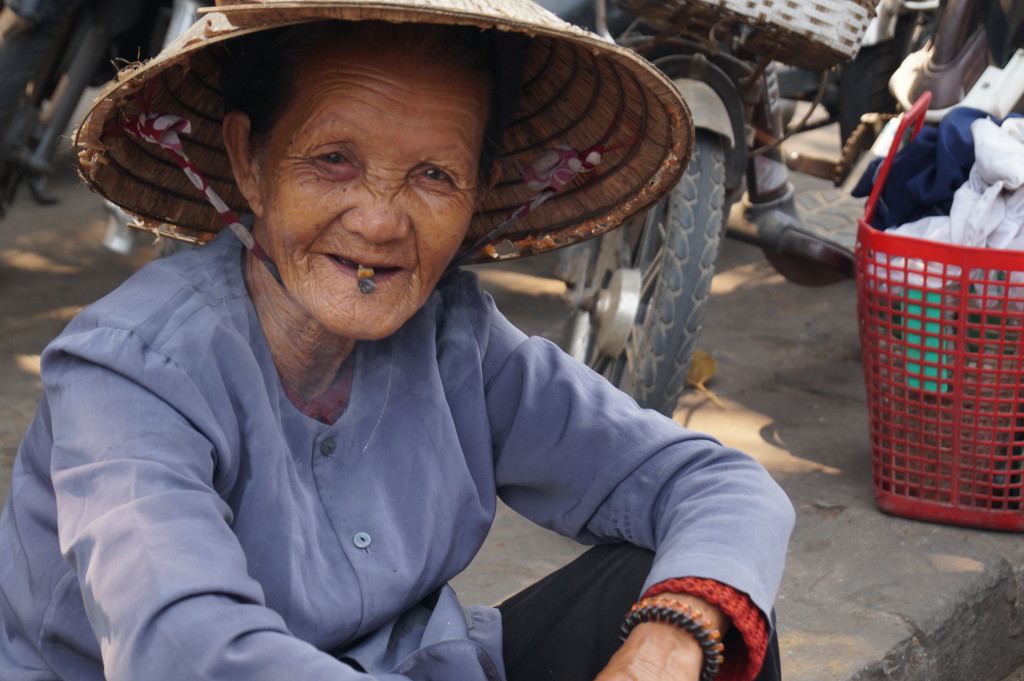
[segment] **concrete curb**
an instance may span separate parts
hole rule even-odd
[[[886,516],[876,509],[871,487],[870,448],[856,318],[855,290],[852,281],[818,289],[793,286],[771,272],[756,249],[728,241],[720,261],[701,344],[717,355],[721,372],[712,387],[729,408],[723,414],[692,394],[683,398],[676,420],[685,415],[690,427],[711,432],[758,458],[779,479],[799,512],[777,609],[785,677],[790,681],[955,681],[1002,678],[1024,663],[1024,542],[1019,534],[953,527]]]

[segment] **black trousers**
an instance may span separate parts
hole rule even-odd
[[[504,632],[504,655],[508,681],[592,681],[619,647],[619,627],[631,605],[637,600],[653,560],[653,552],[627,545],[613,545],[593,548],[571,563],[508,599],[498,607],[502,615]],[[758,681],[779,681],[781,677],[778,642],[773,633]]]

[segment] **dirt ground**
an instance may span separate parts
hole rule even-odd
[[[101,247],[106,217],[101,201],[82,186],[69,167],[51,181],[50,192],[60,200],[56,205],[38,206],[24,189],[10,211],[0,223],[0,489],[4,498],[8,490],[10,464],[18,443],[34,412],[40,389],[38,374],[38,354],[77,311],[115,287],[153,255],[146,242],[130,257],[121,256]]]

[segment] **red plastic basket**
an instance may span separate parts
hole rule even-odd
[[[903,118],[892,148],[884,161],[858,227],[856,266],[859,327],[869,415],[874,493],[880,510],[894,515],[951,524],[1006,530],[1024,531],[1024,252],[960,247],[895,235],[871,228],[870,223],[898,144],[912,124],[919,131],[930,97],[923,97]]]

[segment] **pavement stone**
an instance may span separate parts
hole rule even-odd
[[[1004,678],[1024,665],[1024,548],[1019,534],[946,526],[883,515],[875,506],[871,484],[870,450],[853,281],[816,289],[796,286],[775,273],[756,248],[728,240],[720,257],[700,346],[716,356],[719,372],[709,386],[727,408],[718,410],[706,396],[693,390],[682,398],[674,418],[686,426],[712,434],[754,456],[777,478],[792,499],[799,514],[777,607],[784,676],[792,681],[872,681],[884,679],[943,681]],[[514,296],[485,271],[483,281],[513,320],[525,326],[538,301],[520,291]],[[504,524],[499,516],[492,540],[504,546],[530,546],[538,532],[528,525]],[[506,555],[491,556],[489,545],[455,586],[463,591],[479,574],[511,569]],[[463,595],[487,602],[529,582],[512,579],[481,592],[465,589]],[[511,266],[538,278],[549,265],[538,258]],[[560,328],[541,322],[534,332],[557,339]],[[544,550],[564,549],[567,562],[578,549],[553,543]],[[516,563],[531,563],[528,554],[518,557]]]

